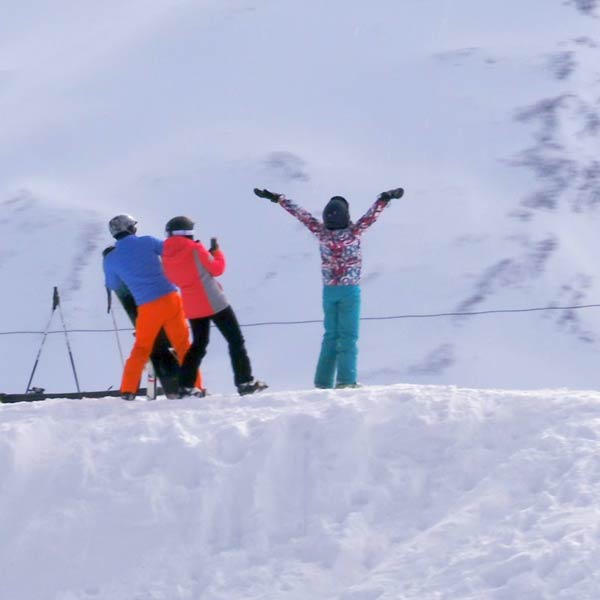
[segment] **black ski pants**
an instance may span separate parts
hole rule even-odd
[[[234,375],[234,382],[236,386],[252,380],[251,364],[245,346],[245,341],[235,314],[232,308],[230,306],[211,316],[189,320],[192,332],[192,343],[183,360],[180,373],[180,387],[193,387],[198,369],[202,360],[206,354],[210,333],[210,322],[212,321],[227,341],[231,363]]]

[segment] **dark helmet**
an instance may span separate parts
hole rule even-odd
[[[173,235],[188,236],[193,236],[194,232],[194,222],[186,216],[178,216],[173,218],[168,221],[165,227],[166,232],[169,237]]]
[[[329,201],[325,207],[323,213],[323,221],[326,229],[335,230],[347,228],[350,224],[349,206],[347,200],[340,196],[334,196]]]
[[[137,221],[130,215],[126,214],[121,214],[112,218],[109,222],[109,230],[111,235],[116,238],[120,237],[123,234],[132,234],[136,232]]]

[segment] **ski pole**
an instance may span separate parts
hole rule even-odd
[[[25,393],[29,392],[31,388],[30,388],[35,372],[37,368],[42,351],[46,340],[53,317],[57,306],[58,306],[58,296],[57,289],[55,286],[53,294],[52,309],[51,314],[44,331],[42,339],[34,364],[33,368],[28,381]]]
[[[118,348],[121,361],[122,367],[124,367],[124,357],[120,340],[118,329],[114,312],[112,309],[112,299],[111,292],[110,288],[106,287],[108,304],[107,310],[111,315]]]
[[[146,365],[147,379],[147,400],[155,400],[157,395],[157,386],[156,375],[153,363],[150,359]]]
[[[69,340],[66,326],[58,293],[57,287],[54,287],[54,291],[56,299],[56,303],[58,307],[64,333],[69,356],[73,372],[77,390],[78,394],[81,394],[79,383],[75,366]]]

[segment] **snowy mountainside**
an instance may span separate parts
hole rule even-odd
[[[595,392],[557,390],[515,391],[462,389],[454,387],[398,385],[339,391],[266,392],[242,399],[227,395],[191,400],[123,403],[120,399],[61,400],[0,406],[0,560],[4,566],[0,597],[15,600],[184,600],[290,599],[349,600],[499,600],[510,598],[592,600],[597,594],[599,464],[600,396]]]
[[[110,0],[97,9],[64,1],[55,2],[51,20],[21,5],[8,15],[3,27],[10,32],[0,45],[0,110],[9,117],[0,138],[0,203],[10,218],[0,223],[2,242],[1,276],[24,292],[4,295],[0,331],[44,329],[53,285],[62,287],[68,327],[108,331],[73,334],[72,341],[84,388],[117,386],[121,370],[111,320],[107,315],[99,255],[110,242],[105,223],[115,212],[132,212],[140,222],[140,232],[161,236],[165,222],[175,214],[190,214],[202,240],[217,235],[230,263],[222,284],[242,324],[320,319],[319,257],[315,240],[283,211],[251,195],[256,185],[284,192],[318,215],[329,195],[342,194],[350,200],[353,218],[360,217],[380,190],[402,184],[407,195],[388,209],[364,238],[363,316],[380,316],[597,303],[600,295],[596,278],[598,91],[597,3],[536,0],[525,7],[461,0],[450,3],[381,0],[376,11],[363,3],[337,0],[320,7],[255,0],[197,3],[160,0],[123,4]],[[514,316],[363,321],[359,378],[366,383],[420,382],[505,387],[569,386],[583,389],[596,386],[599,311],[590,309]],[[266,326],[244,329],[256,372],[278,389],[305,386],[311,379],[321,334],[320,325]],[[22,391],[40,341],[35,335],[1,335],[0,348],[12,360],[0,364],[2,391]],[[74,388],[61,334],[52,334],[35,383],[54,391]],[[227,392],[231,380],[223,343],[214,335],[205,367],[211,389]],[[26,223],[36,222],[35,247],[45,248],[41,270],[11,206],[22,197],[36,199]],[[55,222],[45,211],[55,206],[80,222],[76,232]],[[91,35],[82,35],[90,21],[96,24]],[[121,312],[118,326],[129,326]]]

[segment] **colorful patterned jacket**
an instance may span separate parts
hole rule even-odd
[[[336,230],[327,230],[322,223],[306,210],[300,207],[289,199],[282,196],[278,202],[285,210],[295,217],[309,229],[319,239],[322,267],[323,285],[328,286],[347,286],[360,284],[362,261],[362,257],[360,236],[368,227],[374,223],[388,203],[382,200],[377,200],[363,216],[355,223],[351,223],[348,228]]]

